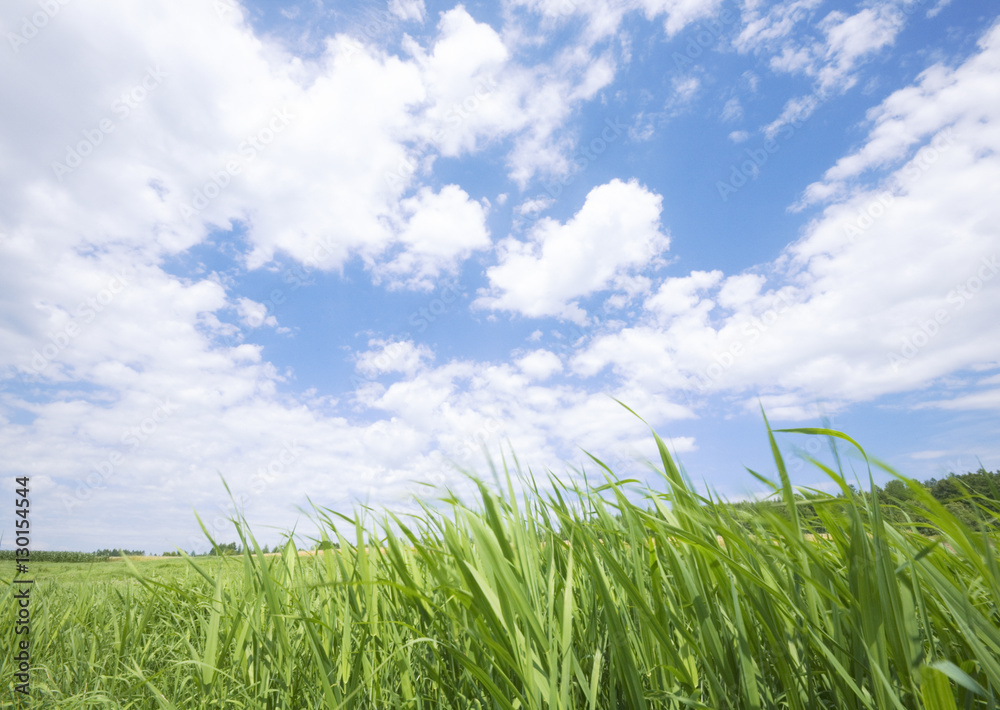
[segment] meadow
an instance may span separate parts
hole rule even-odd
[[[638,498],[599,461],[603,484],[585,489],[547,476],[540,484],[513,460],[500,469],[500,487],[477,482],[475,499],[424,504],[418,516],[348,515],[318,507],[322,549],[314,555],[300,556],[290,538],[279,555],[264,556],[243,519],[233,520],[243,556],[81,564],[39,584],[32,602],[32,703],[25,703],[13,692],[13,599],[7,571],[0,610],[5,653],[0,663],[3,706],[59,708],[229,708],[299,710],[307,708],[601,709],[614,708],[927,708],[997,708],[1000,685],[1000,576],[990,510],[982,506],[982,524],[961,520],[917,483],[900,477],[912,495],[890,511],[878,497],[858,492],[842,469],[811,460],[836,487],[837,494],[793,489],[773,431],[766,430],[776,463],[773,477],[749,472],[772,487],[780,505],[747,511],[697,492],[654,433],[661,457],[660,485]],[[869,477],[868,456],[844,433],[802,428],[793,433],[829,437]]]

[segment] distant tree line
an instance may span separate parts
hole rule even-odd
[[[961,474],[951,474],[941,479],[933,478],[918,484],[963,523],[973,528],[983,525],[991,529],[1000,529],[1000,470],[991,472],[981,468],[977,471]],[[873,494],[877,497],[884,521],[897,524],[913,523],[920,532],[933,533],[928,520],[920,515],[918,495],[902,480],[891,480],[883,487],[875,486],[874,491],[859,491],[851,485],[853,492],[868,501]],[[742,501],[731,504],[738,520],[752,527],[754,517],[765,511],[784,513],[784,502],[770,498],[764,501]],[[806,501],[798,506],[800,521],[811,528],[822,531],[822,527],[814,506]]]
[[[950,475],[941,479],[931,479],[922,483],[924,488],[962,522],[974,528],[982,524],[995,528],[1000,527],[1000,470],[991,472],[981,468],[977,471],[958,475]],[[902,522],[906,519],[904,511],[915,498],[914,492],[901,481],[894,480],[875,490],[880,502],[886,506],[884,513],[886,519],[892,522]]]
[[[30,553],[30,561],[35,562],[84,562],[107,561],[108,556],[101,553],[93,553],[66,551],[56,551],[32,550]],[[15,550],[0,550],[0,560],[15,560]]]
[[[241,546],[234,542],[218,544],[206,554],[210,556],[222,555],[223,556],[243,554],[243,550]]]
[[[145,550],[113,549],[101,549],[103,550],[98,550],[93,553],[95,556],[111,558],[112,557],[121,557],[123,554],[130,557],[135,556],[145,556]]]

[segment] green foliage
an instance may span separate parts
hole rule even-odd
[[[216,543],[208,553],[209,556],[222,555],[231,555],[242,554],[242,548],[234,542],[230,542],[228,543]]]
[[[840,471],[822,469],[839,490],[835,496],[794,491],[775,443],[773,449],[779,481],[770,484],[780,504],[730,504],[702,497],[691,487],[657,436],[662,459],[662,491],[649,491],[641,502],[597,459],[606,480],[594,490],[550,478],[544,486],[505,467],[502,493],[475,481],[476,500],[422,505],[420,516],[389,516],[379,522],[316,508],[321,535],[317,551],[301,555],[290,540],[267,558],[242,519],[235,521],[242,557],[185,558],[188,577],[154,577],[126,559],[134,580],[82,585],[43,584],[33,600],[33,683],[38,707],[206,708],[421,708],[534,710],[676,708],[994,708],[1000,691],[1000,580],[994,532],[971,526],[920,484],[902,478],[896,504],[850,488]],[[0,639],[11,648],[15,606],[9,598],[0,602]],[[0,687],[11,688],[13,665],[0,659]],[[892,509],[902,512],[901,524],[887,519]],[[917,515],[933,537],[916,530]],[[838,432],[805,430],[847,439]]]
[[[121,557],[123,554],[129,556],[144,556],[146,551],[140,550],[135,550],[123,549],[104,549],[96,551],[93,555],[100,557]]]
[[[93,553],[75,552],[56,551],[30,550],[30,561],[35,562],[84,562],[107,561],[109,555],[105,551],[101,551]],[[14,560],[16,559],[14,550],[0,550],[0,560]]]
[[[884,488],[873,487],[874,495],[878,498],[884,520],[895,524],[909,525],[926,534],[933,536],[935,529],[922,509],[921,499],[912,486],[919,486],[937,502],[942,505],[964,524],[974,529],[982,525],[992,530],[1000,528],[1000,472],[989,472],[981,468],[978,472],[947,476],[944,480],[931,479],[921,483],[899,479],[889,481]],[[736,517],[746,528],[751,528],[755,519],[765,511],[787,516],[787,507],[783,501],[770,500],[740,501],[732,504]],[[796,506],[801,523],[818,532],[823,532],[822,521],[810,499],[814,495],[806,493]],[[871,493],[858,491],[852,487],[852,493],[867,501]]]
[[[959,475],[952,474],[941,480],[932,479],[921,484],[937,502],[942,504],[963,523],[975,529],[981,525],[994,529],[1000,525],[1000,471],[989,472],[981,467],[978,471]],[[876,491],[880,499],[889,509],[888,515],[891,520],[901,522],[904,518],[904,507],[899,503],[912,503],[915,498],[901,480],[888,482],[885,488]],[[929,532],[933,531],[929,520],[918,512],[913,522]]]

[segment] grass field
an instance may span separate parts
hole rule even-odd
[[[122,582],[135,579],[135,575],[129,565],[120,560],[102,562],[33,562],[31,566],[32,578],[59,583],[85,583]],[[179,558],[165,557],[133,561],[142,576],[180,582],[197,575],[186,560]],[[13,562],[3,562],[3,573],[0,577],[5,584],[10,584],[14,568]],[[200,565],[209,570],[217,569],[219,564],[217,560],[203,562],[199,559]]]
[[[318,509],[324,537],[340,547],[300,557],[290,542],[283,554],[62,566],[32,599],[33,707],[60,708],[454,708],[458,709],[613,708],[997,708],[1000,685],[1000,578],[993,535],[963,524],[915,483],[913,509],[935,528],[930,538],[900,524],[886,525],[877,502],[852,490],[841,473],[819,465],[841,493],[802,495],[793,490],[769,428],[777,472],[773,488],[786,505],[748,520],[731,506],[699,496],[677,469],[661,440],[663,489],[636,504],[609,470],[606,484],[592,491],[522,476],[526,497],[508,477],[502,493],[480,484],[475,502],[425,508],[419,518],[386,518],[374,538],[371,523]],[[0,667],[4,705],[14,706],[13,664],[7,653]],[[2,608],[5,649],[12,648],[14,608],[7,583]],[[807,499],[823,527],[810,530],[797,511]],[[240,522],[236,528],[245,549],[257,548],[251,532]],[[799,431],[845,438],[826,430]]]

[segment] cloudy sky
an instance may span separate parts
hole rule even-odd
[[[222,539],[231,539],[223,476],[266,543],[297,522],[306,499],[347,512],[358,502],[404,509],[423,483],[463,488],[458,466],[489,475],[482,450],[514,452],[525,469],[577,477],[589,451],[623,474],[653,480],[641,460],[654,454],[647,427],[614,401],[627,403],[668,440],[693,478],[732,498],[760,489],[744,467],[771,473],[760,405],[777,426],[816,426],[824,416],[884,460],[919,479],[1000,464],[1000,30],[995,5],[977,0],[505,0],[501,2],[194,0],[9,0],[0,6],[0,441],[5,480],[30,475],[34,549],[205,549],[193,511]],[[823,483],[806,465],[793,465],[796,484]],[[3,546],[11,546],[12,515],[6,512]]]

